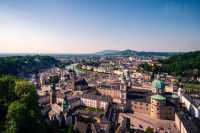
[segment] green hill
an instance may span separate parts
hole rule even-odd
[[[161,62],[162,64],[161,71],[166,72],[173,74],[179,75],[181,76],[194,77],[194,78],[200,75],[200,51],[195,51],[197,52],[192,52],[181,54],[176,55],[169,58],[170,59],[162,60]]]
[[[140,51],[136,51],[129,49],[121,51],[112,50],[108,50],[100,52],[97,52],[96,55],[107,56],[121,56],[125,57],[130,56],[145,56],[143,57],[152,56],[171,56],[176,54],[177,53],[169,52],[150,52]]]
[[[42,56],[36,55],[34,56],[16,56],[4,57],[0,57],[0,75],[4,74],[8,74],[17,75],[21,73],[26,74],[35,73],[42,69],[48,68],[58,64],[59,62],[59,61],[52,57],[48,56]]]

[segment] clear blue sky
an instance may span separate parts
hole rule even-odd
[[[118,49],[116,50],[128,49],[150,51],[183,51],[200,50],[200,0],[0,0],[0,52],[29,52],[52,53],[88,53],[108,49]]]

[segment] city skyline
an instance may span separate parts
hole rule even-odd
[[[200,33],[200,2],[193,0],[189,1],[183,0],[174,0],[152,1],[142,0],[126,1],[118,0],[114,2],[113,0],[101,0],[94,1],[88,0],[84,1],[78,0],[71,0],[67,1],[61,0],[57,1],[51,0],[49,1],[45,0],[41,1],[35,0],[33,1],[18,0],[14,1],[0,1],[0,53],[92,53],[108,49],[119,50],[130,49],[140,51],[170,51],[174,52],[193,51],[200,50],[200,38],[198,37]]]

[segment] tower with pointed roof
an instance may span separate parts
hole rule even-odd
[[[50,90],[50,103],[51,105],[56,103],[56,91],[55,86],[56,88],[55,84],[52,84]]]
[[[120,90],[121,92],[121,102],[122,104],[126,104],[127,96],[127,83],[124,73],[123,76],[121,78]]]
[[[67,95],[66,93],[63,101],[62,108],[63,112],[65,112],[69,111],[70,105],[69,107],[69,102],[67,96]]]
[[[76,76],[77,75],[75,69],[74,71],[74,66],[72,71],[71,69],[70,76],[70,78],[72,82],[72,90],[75,91],[75,88]]]

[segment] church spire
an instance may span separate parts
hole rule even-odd
[[[52,83],[50,90],[50,104],[52,104],[56,103],[56,88],[55,90],[56,87],[54,83]]]
[[[70,106],[69,107],[68,97],[67,99],[67,94],[65,94],[65,95],[62,107],[63,107],[63,112],[68,111]]]

